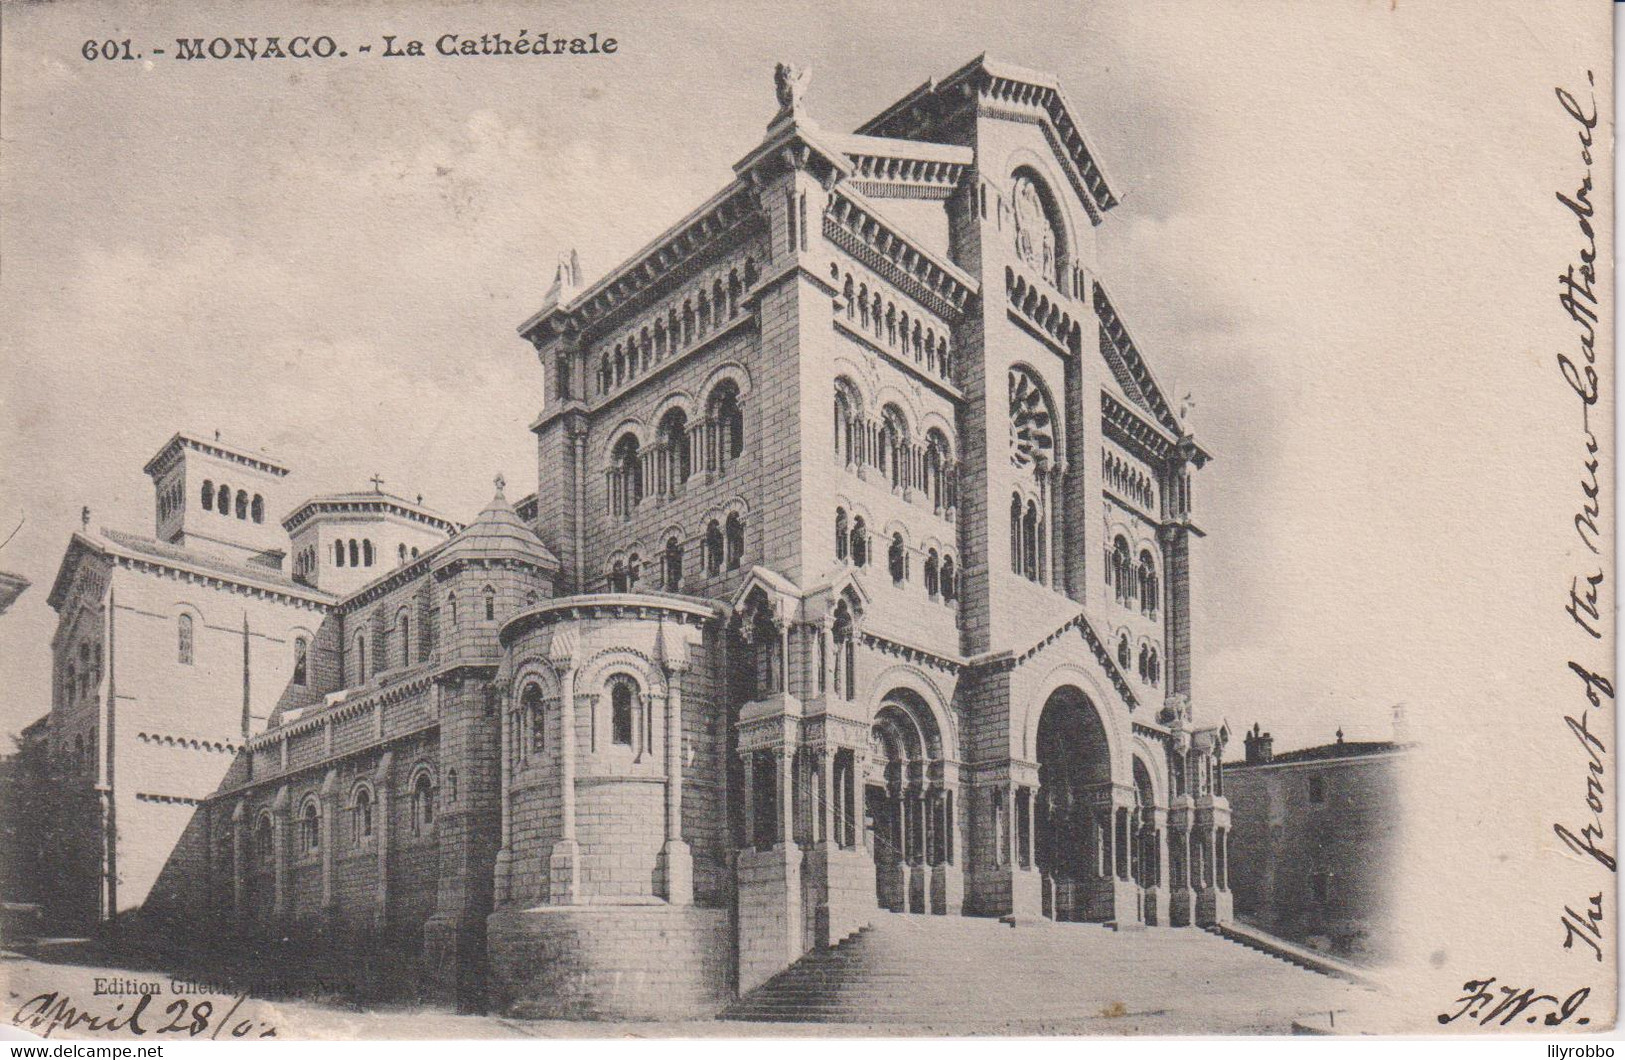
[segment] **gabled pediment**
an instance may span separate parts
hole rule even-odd
[[[1085,139],[1074,109],[1054,76],[991,59],[983,54],[941,80],[932,79],[856,130],[862,136],[929,141],[971,104],[981,113],[1039,124],[1081,202],[1095,221],[1118,203],[1098,156]]]

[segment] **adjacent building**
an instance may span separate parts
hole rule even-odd
[[[1275,754],[1271,735],[1257,726],[1244,736],[1245,759],[1226,766],[1229,798],[1233,815],[1234,905],[1237,918],[1274,935],[1360,963],[1381,962],[1391,951],[1390,919],[1400,817],[1398,803],[1401,772],[1407,751],[1400,708],[1395,707],[1395,739],[1384,741],[1346,741],[1340,729],[1334,742]]]

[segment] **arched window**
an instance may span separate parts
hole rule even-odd
[[[352,826],[352,834],[355,844],[359,845],[373,835],[372,797],[369,788],[361,787],[356,790],[351,808]]]
[[[724,380],[712,390],[708,403],[709,418],[717,425],[721,455],[727,459],[737,459],[742,453],[744,441],[743,418],[738,387],[732,380]]]
[[[521,695],[521,708],[526,719],[530,730],[530,749],[532,753],[541,753],[545,748],[545,711],[543,694],[540,686],[534,683],[528,683]]]
[[[411,619],[407,610],[403,607],[397,614],[396,624],[401,647],[400,654],[400,666],[405,667],[411,665]]]
[[[888,569],[894,583],[901,584],[907,577],[906,550],[901,532],[894,532],[888,551]]]
[[[1119,665],[1125,669],[1129,666],[1132,660],[1131,651],[1127,635],[1123,634],[1120,636],[1117,648],[1117,660]]]
[[[609,591],[618,593],[627,591],[627,578],[625,561],[621,557],[613,560],[608,578]]]
[[[941,571],[941,594],[944,602],[952,604],[956,599],[957,593],[956,572],[953,558],[949,556],[944,558]]]
[[[238,490],[236,494],[235,507],[235,517],[240,520],[246,520],[248,516],[248,509],[249,505],[248,494],[243,490]]]
[[[200,497],[202,510],[206,511],[211,510],[214,505],[214,486],[211,480],[205,480],[202,484]]]
[[[482,595],[485,619],[487,621],[491,621],[495,619],[495,589],[491,586],[487,585],[482,590]]]
[[[219,514],[230,515],[232,491],[227,484],[223,483],[217,488],[216,497],[216,509]]]
[[[357,632],[354,642],[355,670],[355,684],[366,682],[366,634],[362,632]]]
[[[726,565],[729,570],[735,570],[740,566],[744,550],[745,534],[743,522],[738,513],[730,513],[726,519],[725,540]]]
[[[640,697],[637,687],[630,678],[618,677],[611,681],[611,736],[613,744],[631,747],[634,743],[635,716],[640,707]]]
[[[411,798],[411,811],[412,827],[415,834],[423,834],[434,824],[435,804],[433,784],[428,772],[421,772],[413,783]]]
[[[675,535],[668,538],[664,547],[662,581],[663,585],[667,591],[674,592],[680,591],[683,573],[683,552],[681,543]]]
[[[1149,650],[1148,646],[1142,644],[1138,656],[1138,675],[1142,681],[1149,681]]]
[[[446,784],[446,801],[448,806],[456,805],[458,798],[458,774],[456,768],[452,768],[447,771]]]
[[[933,429],[927,433],[924,460],[924,489],[934,508],[939,510],[949,506],[945,493],[945,469],[948,453],[946,440],[939,430]]]
[[[643,486],[639,443],[634,434],[628,432],[617,441],[611,454],[619,489],[619,503],[615,506],[617,514],[626,514],[641,501],[643,493]]]
[[[625,377],[626,367],[626,361],[623,347],[618,343],[615,348],[614,369],[614,382],[617,386],[622,383]]]
[[[308,642],[306,638],[301,636],[296,638],[294,642],[293,683],[297,686],[303,687],[307,685],[308,679]]]
[[[853,609],[844,598],[836,607],[832,630],[835,649],[834,690],[837,696],[849,700],[853,698],[855,689],[855,647],[856,635]]]
[[[364,539],[362,543],[363,561],[363,565],[367,567],[373,567],[375,556],[373,544],[370,539]]]
[[[1137,575],[1141,609],[1151,619],[1156,619],[1159,599],[1159,589],[1156,572],[1155,562],[1149,550],[1141,550]]]
[[[641,575],[641,559],[638,553],[634,552],[629,557],[627,563],[627,588],[631,590],[636,588]]]
[[[398,545],[398,563],[404,564],[407,559],[407,547],[404,542]]]
[[[253,838],[253,852],[259,861],[269,863],[274,859],[275,850],[272,819],[270,813],[261,813],[256,821]]]
[[[929,548],[924,566],[924,581],[927,594],[932,597],[938,596],[939,590],[939,563],[937,551]]]
[[[879,441],[879,468],[883,473],[889,470],[891,486],[898,488],[908,484],[907,475],[906,456],[908,449],[908,433],[906,421],[901,411],[894,405],[887,405],[881,412],[882,423]]]
[[[358,543],[355,539],[350,539],[347,543],[348,558],[350,567],[356,567],[360,566],[360,551]]]
[[[859,567],[867,566],[868,557],[868,539],[864,520],[862,516],[854,516],[850,536],[850,548],[853,565]]]
[[[446,609],[449,626],[455,628],[458,623],[458,608],[455,593],[452,593],[447,596]]]
[[[252,521],[257,524],[263,523],[264,515],[264,501],[262,495],[256,494],[252,497],[251,508],[251,513]]]
[[[728,284],[728,291],[727,302],[729,319],[734,318],[737,314],[739,297],[741,290],[740,280],[737,270],[730,270]]]
[[[305,803],[301,816],[301,850],[308,855],[319,853],[321,842],[321,825],[318,801],[313,798]]]
[[[334,540],[334,558],[335,566],[340,567],[345,566],[345,553],[344,542],[341,540]]]
[[[1119,535],[1114,539],[1111,561],[1111,568],[1116,600],[1127,607],[1132,605],[1135,593],[1129,547],[1125,538]]]
[[[705,538],[705,558],[707,573],[714,576],[721,572],[724,559],[724,543],[722,530],[718,521],[714,519],[708,523]]]
[[[680,408],[672,408],[662,418],[659,428],[661,443],[667,452],[673,483],[679,485],[687,482],[691,474],[692,464],[688,438],[688,426],[686,413]]]
[[[835,519],[835,553],[838,560],[845,560],[849,554],[848,523],[847,511],[843,507],[837,507]]]
[[[194,626],[193,617],[189,614],[183,614],[178,617],[177,624],[177,658],[179,663],[183,665],[192,665],[194,660]]]

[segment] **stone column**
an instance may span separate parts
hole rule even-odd
[[[374,772],[376,797],[374,832],[375,836],[377,865],[376,904],[374,918],[376,926],[381,929],[387,927],[391,884],[389,870],[389,860],[392,841],[391,820],[393,793],[391,789],[393,752],[384,752]]]
[[[240,799],[234,806],[232,812],[233,905],[233,915],[239,928],[248,912],[245,846],[244,831],[247,826],[245,805]]]
[[[553,844],[549,860],[549,903],[556,905],[578,905],[582,898],[580,887],[580,855],[576,827],[576,779],[577,757],[576,745],[575,658],[580,638],[572,631],[556,632],[552,641],[550,661],[558,676],[560,691],[561,728],[559,773],[561,789],[561,821],[560,838]]]
[[[661,856],[667,901],[673,905],[690,905],[693,901],[693,869],[691,848],[683,838],[682,803],[683,793],[682,728],[682,683],[689,666],[686,645],[679,646],[661,638],[667,682],[665,750],[666,760],[666,834]]]
[[[287,786],[283,785],[278,790],[273,803],[272,817],[273,829],[273,913],[277,918],[285,917],[289,910],[288,852],[288,812],[289,794]]]
[[[319,800],[321,808],[321,871],[322,905],[324,913],[330,914],[336,910],[336,898],[334,888],[334,849],[339,832],[336,822],[340,805],[337,771],[330,768],[324,779]]]

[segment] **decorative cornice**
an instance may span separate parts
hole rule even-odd
[[[220,459],[227,460],[276,477],[284,477],[290,473],[287,468],[265,456],[259,456],[216,441],[209,441],[184,432],[176,432],[144,466],[143,473],[155,478],[167,472],[183,450],[189,449]]]
[[[975,154],[972,148],[914,141],[852,135],[840,138],[840,143],[853,168],[850,179],[864,194],[874,197],[900,197],[942,200],[949,198],[973,169]]]
[[[655,285],[667,279],[733,232],[740,224],[759,215],[755,192],[746,181],[735,179],[716,196],[673,226],[567,305],[546,307],[521,325],[518,332],[538,350],[566,331],[581,333],[606,322]]]
[[[343,514],[366,513],[393,515],[413,522],[427,524],[450,535],[464,529],[460,524],[420,508],[407,501],[385,494],[379,494],[375,497],[312,498],[307,500],[281,521],[283,529],[291,534],[317,514]]]
[[[606,618],[613,619],[660,620],[697,626],[715,622],[721,618],[724,609],[714,602],[697,598],[661,593],[600,593],[563,597],[546,601],[525,610],[503,624],[499,634],[499,642],[506,649],[518,637],[532,629],[564,622]]]
[[[1081,611],[1040,641],[1022,653],[1012,656],[1005,660],[994,660],[995,664],[1002,663],[1004,668],[1013,669],[1025,664],[1046,648],[1074,629],[1078,631],[1132,713],[1140,703],[1108,650],[1095,633],[1085,614]]]
[[[979,292],[977,281],[956,266],[914,243],[858,192],[844,185],[833,188],[824,216],[824,236],[943,319],[952,321],[959,318]]]
[[[1107,390],[1101,390],[1101,414],[1109,436],[1113,441],[1131,448],[1138,447],[1155,460],[1166,461],[1176,458],[1180,452],[1178,440],[1169,436],[1165,429],[1151,421],[1138,409],[1120,400]]]
[[[1160,425],[1176,437],[1183,436],[1183,430],[1152,375],[1148,365],[1128,334],[1126,327],[1113,306],[1100,283],[1095,282],[1093,294],[1094,308],[1101,325],[1103,335],[1121,361],[1122,366],[1137,392],[1129,396],[1141,399]]]
[[[1082,325],[1066,310],[1064,297],[1052,287],[1034,282],[1018,267],[1008,264],[1005,269],[1005,285],[1009,312],[1013,317],[1056,345],[1067,355],[1076,354],[1081,348]]]

